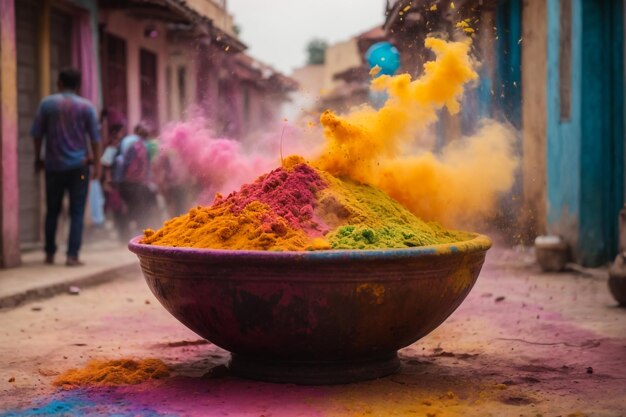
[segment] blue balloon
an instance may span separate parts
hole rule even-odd
[[[388,42],[384,41],[373,44],[366,52],[365,56],[371,68],[378,66],[381,68],[379,74],[393,75],[400,66],[400,56],[399,52],[395,46]]]

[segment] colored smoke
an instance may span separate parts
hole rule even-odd
[[[196,203],[209,204],[216,192],[228,193],[279,165],[285,156],[296,153],[310,159],[312,165],[337,177],[344,177],[379,188],[401,203],[414,214],[427,221],[438,221],[449,227],[465,227],[497,212],[499,198],[512,187],[518,163],[513,147],[516,133],[512,128],[492,120],[484,120],[476,133],[456,139],[435,154],[431,149],[432,130],[443,110],[456,115],[460,110],[460,101],[466,91],[478,78],[476,65],[470,54],[471,44],[470,40],[454,42],[428,37],[424,45],[435,53],[436,59],[425,64],[422,75],[413,81],[408,74],[376,77],[371,83],[371,89],[386,92],[389,98],[379,110],[366,105],[354,108],[348,114],[339,115],[328,109],[320,117],[324,141],[317,129],[299,129],[285,123],[264,134],[254,134],[249,142],[215,137],[204,119],[193,114],[185,121],[168,125],[163,132],[161,149],[175,151],[181,177],[201,191]]]
[[[203,117],[195,115],[183,122],[170,124],[165,127],[161,136],[160,151],[163,155],[174,154],[176,163],[171,164],[174,170],[178,171],[177,176],[183,181],[200,189],[200,195],[197,202],[205,204],[210,203],[217,192],[228,192],[237,188],[242,183],[253,180],[261,172],[267,171],[278,164],[280,160],[276,154],[273,158],[247,152],[239,142],[232,139],[215,137]]]
[[[426,137],[428,128],[438,120],[438,114],[445,107],[451,115],[459,112],[461,99],[468,84],[478,79],[470,53],[470,42],[447,42],[441,39],[427,38],[425,45],[435,53],[436,60],[425,63],[423,75],[413,81],[408,73],[395,76],[380,76],[372,81],[372,90],[386,90],[389,97],[383,107],[378,110],[362,105],[342,117],[328,110],[321,117],[326,143],[325,148],[313,164],[335,176],[344,176],[382,189],[419,217],[428,220],[437,220],[448,226],[459,226],[478,216],[490,214],[495,210],[498,197],[511,188],[518,162],[511,146],[515,135],[511,129],[494,121],[485,121],[481,129],[473,136],[460,139],[448,145],[439,156],[429,151],[418,153],[408,151],[419,137]]]
[[[263,132],[257,132],[249,139],[238,140],[214,135],[210,124],[197,109],[190,109],[185,120],[168,124],[164,127],[160,141],[160,155],[167,155],[172,159],[168,165],[174,172],[175,182],[184,183],[189,189],[198,189],[197,204],[211,204],[216,193],[227,194],[237,189],[243,184],[253,181],[257,176],[280,165],[282,158],[292,154],[307,154],[320,147],[319,135],[314,142],[311,129],[303,130],[284,122]]]

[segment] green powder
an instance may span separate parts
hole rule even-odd
[[[324,180],[328,182],[329,187],[319,192],[316,213],[332,230],[325,236],[332,249],[380,249],[403,248],[457,242],[470,239],[474,236],[466,232],[450,231],[435,223],[427,223],[418,218],[382,191],[369,186],[339,179],[329,175],[324,175]]]

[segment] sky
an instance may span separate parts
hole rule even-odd
[[[255,58],[260,60],[287,74],[294,68],[304,65],[306,60],[305,48],[309,40],[316,37],[326,40],[330,44],[348,39],[375,26],[383,25],[385,0],[228,0],[227,5],[228,10],[234,17],[234,21],[241,29],[240,38],[249,48],[247,52]]]

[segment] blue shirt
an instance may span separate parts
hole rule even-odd
[[[74,169],[85,165],[88,157],[88,137],[93,141],[100,141],[99,126],[95,107],[87,100],[71,92],[66,91],[45,97],[39,105],[30,133],[34,138],[45,138],[45,169],[51,171],[60,171]]]

